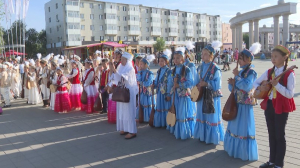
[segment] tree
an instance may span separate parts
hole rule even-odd
[[[42,53],[40,54],[45,55],[47,51],[46,46],[46,31],[44,30],[40,31],[42,32],[38,32],[34,29],[32,28],[27,31],[26,32],[26,43],[25,41],[26,47],[26,53],[27,53],[29,58],[35,58],[37,53]]]
[[[157,51],[162,51],[166,48],[165,44],[165,40],[162,38],[157,38],[156,42],[157,43],[153,44],[154,49]]]
[[[245,42],[246,46],[245,46],[248,50],[249,48],[249,34],[245,33],[244,35],[243,33],[243,41]]]

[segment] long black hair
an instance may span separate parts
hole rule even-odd
[[[250,64],[242,71],[241,76],[244,78],[245,73],[250,69],[252,62],[250,62]],[[245,54],[241,52],[239,55],[239,59],[245,60],[245,58],[248,58],[249,59]]]

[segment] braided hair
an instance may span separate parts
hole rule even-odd
[[[250,64],[242,71],[241,76],[244,77],[245,73],[249,70],[251,66],[251,61]],[[239,55],[239,57],[243,58],[241,59],[244,60],[246,59],[244,58],[248,58],[245,54],[241,52]],[[239,58],[239,59],[240,59],[241,58]]]

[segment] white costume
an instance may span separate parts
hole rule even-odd
[[[1,93],[4,99],[5,105],[6,106],[10,106],[10,91],[11,79],[10,81],[9,76],[7,70],[7,65],[0,65],[0,68],[3,68],[4,69],[2,73],[0,73],[0,87]]]
[[[50,75],[50,79],[52,84],[56,84],[57,82],[57,75],[56,70],[51,70]],[[55,102],[56,92],[51,92],[50,107],[51,110],[54,110],[55,104]]]
[[[31,87],[28,91],[28,104],[38,104],[42,102],[42,98],[37,87],[36,78],[36,73],[34,72],[30,72],[28,76],[28,80],[30,81],[30,85]]]
[[[14,66],[13,64],[12,75],[12,82],[11,86],[12,92],[13,92],[15,97],[19,97],[20,93],[20,83],[21,79],[19,71],[19,64],[15,64]]]
[[[125,87],[129,89],[130,93],[130,102],[128,103],[117,102],[117,130],[120,131],[128,132],[133,134],[137,133],[136,120],[135,121],[136,111],[136,95],[138,92],[138,88],[136,78],[135,71],[132,65],[132,56],[128,53],[126,52],[121,56],[127,58],[127,62],[125,66],[124,66],[120,64],[118,67],[116,72],[113,77],[112,82],[110,85],[114,84],[118,85],[119,80],[120,82],[123,77],[125,82]]]

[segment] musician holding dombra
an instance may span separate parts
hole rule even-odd
[[[271,56],[271,60],[274,65],[274,67],[270,69],[263,73],[261,77],[256,80],[254,84],[254,88],[261,90],[263,86],[258,86],[265,81],[269,81],[272,87],[268,94],[264,99],[261,104],[261,108],[265,111],[265,115],[269,136],[269,144],[270,150],[269,161],[261,165],[260,168],[280,168],[284,166],[284,159],[286,150],[285,129],[286,124],[288,119],[289,112],[292,112],[296,110],[294,99],[293,99],[296,81],[294,71],[291,69],[287,69],[290,52],[288,49],[283,46],[279,45],[272,50]],[[276,77],[282,75],[278,80],[274,79]],[[286,72],[283,74],[281,73]]]
[[[193,108],[191,107],[192,103],[190,96],[190,89],[193,85],[193,79],[192,74],[189,67],[183,65],[185,57],[184,53],[185,51],[185,47],[181,47],[176,49],[173,60],[175,64],[175,68],[172,71],[168,78],[167,89],[167,94],[169,94],[173,102],[174,100],[176,115],[176,122],[175,126],[166,126],[169,131],[175,135],[176,139],[182,139],[182,140],[191,138],[193,134],[192,129],[195,125],[194,115],[192,117],[193,112]]]
[[[234,90],[233,91],[235,98],[235,103],[237,103],[237,113],[236,117],[229,121],[225,135],[224,142],[224,149],[230,156],[235,158],[239,158],[243,160],[249,160],[251,161],[258,160],[258,153],[257,142],[255,136],[255,122],[254,117],[253,106],[256,105],[256,99],[253,98],[253,84],[257,77],[257,74],[253,68],[251,64],[255,54],[259,52],[261,47],[260,43],[254,43],[249,50],[245,49],[240,53],[238,59],[238,63],[242,69],[240,72],[237,67],[233,70],[234,78],[229,78],[228,81],[230,91]]]
[[[224,141],[224,129],[221,116],[221,99],[222,95],[221,90],[222,76],[220,68],[213,61],[215,52],[217,48],[221,47],[222,42],[213,42],[211,46],[206,46],[202,51],[202,64],[198,67],[197,72],[198,72],[195,79],[197,83],[198,88],[203,87],[210,90],[213,98],[213,102],[209,102],[206,97],[202,96],[202,98],[197,103],[197,107],[196,122],[194,132],[194,138],[204,142],[208,144],[216,144],[216,145],[220,143],[220,141]],[[205,110],[206,108],[203,109],[203,105],[205,105],[209,103],[213,104],[214,109],[210,110]]]

